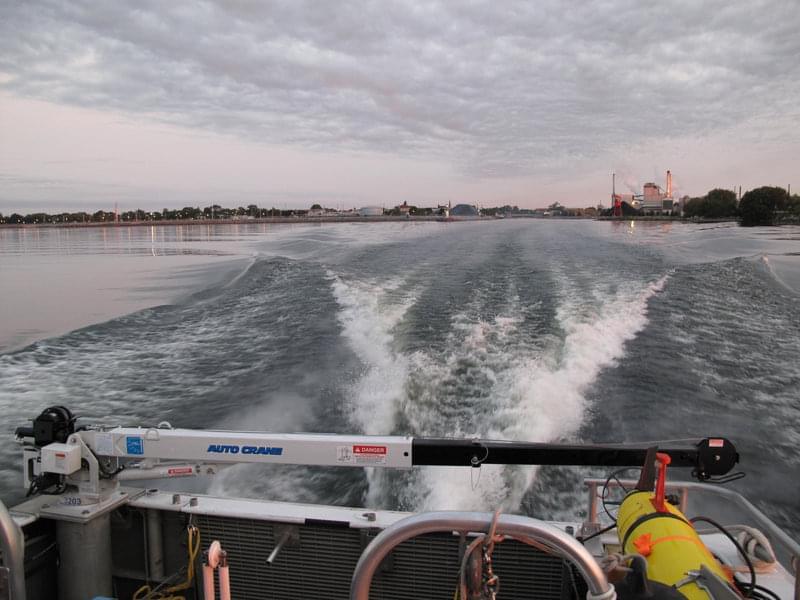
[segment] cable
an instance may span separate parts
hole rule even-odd
[[[91,447],[85,446],[93,456],[97,462],[99,471],[100,478],[105,479],[111,479],[125,469],[125,465],[118,465],[117,469],[113,471],[107,471],[104,464]]]
[[[165,585],[166,581],[154,588],[147,584],[140,587],[133,595],[133,600],[185,600],[185,596],[174,594],[177,592],[189,589],[193,581],[195,573],[195,565],[200,547],[200,530],[195,526],[190,524],[187,528],[187,544],[188,560],[186,570],[186,578],[184,582],[165,588],[163,592],[159,590]]]
[[[613,529],[617,526],[616,522],[588,536],[580,538],[575,538],[582,543],[584,543],[589,540]]]
[[[774,592],[763,586],[759,585],[755,585],[754,588],[757,592],[761,592],[767,595],[765,600],[781,600],[781,598]],[[758,594],[754,593],[752,597],[761,598],[765,598],[759,593]]]
[[[754,567],[749,557],[736,539],[722,525],[710,518],[702,516],[696,516],[688,520],[693,524],[699,521],[707,523],[715,527],[729,539],[733,543],[740,555],[744,558],[751,576],[751,580],[749,584],[742,584],[749,586],[741,591],[746,597],[750,597],[756,588],[756,575]]]
[[[692,471],[692,476],[701,481],[707,483],[719,485],[724,485],[743,478],[747,475],[743,472],[736,472],[728,475],[717,477],[712,477],[708,476],[702,477],[696,469]]]
[[[47,495],[58,495],[63,494],[66,490],[66,485],[59,480],[51,482],[47,486],[49,474],[43,473],[32,479],[26,494],[26,498],[36,494]],[[49,489],[55,486],[54,490]]]
[[[622,473],[633,470],[637,470],[641,471],[641,468],[635,467],[623,467],[625,468],[618,469],[614,471],[609,475],[604,484],[601,493],[601,503],[604,511],[611,521],[612,520],[616,524],[616,517],[611,515],[611,514],[607,507],[607,502],[606,502],[608,487],[610,483],[611,479],[615,479],[623,490],[627,493],[627,489],[622,484],[617,476]]]

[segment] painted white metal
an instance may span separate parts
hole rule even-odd
[[[364,436],[321,434],[287,434],[179,429],[141,428],[119,428],[106,431],[89,430],[77,432],[96,455],[122,458],[236,463],[297,464],[325,466],[412,468],[412,437],[403,436]]]
[[[350,528],[359,529],[384,528],[412,514],[407,512],[286,502],[236,498],[227,498],[211,496],[201,494],[175,493],[164,491],[149,491],[130,501],[131,506],[137,508],[221,516],[224,517],[272,521],[290,524],[302,524],[309,520],[337,521],[347,524]],[[549,522],[555,527],[563,531],[570,527],[576,532],[581,524],[575,522]]]
[[[41,448],[41,469],[45,472],[69,475],[81,469],[81,448],[75,445],[69,445],[61,443],[52,443]]]
[[[147,468],[129,468],[122,471],[116,475],[117,480],[121,482],[160,479],[169,479],[187,477],[192,477],[198,475],[215,475],[219,470],[219,465],[202,463],[198,464],[182,463],[169,463]]]
[[[109,597],[113,595],[112,570],[112,546],[110,514],[106,513],[84,523],[77,523],[61,520],[56,521],[56,536],[59,552],[58,585],[58,600],[84,600],[97,597]]]
[[[79,493],[67,493],[60,495],[40,495],[34,496],[13,507],[13,518],[19,524],[26,524],[38,518],[45,518],[80,523],[85,523],[114,509],[145,493],[145,489],[129,487],[119,487],[110,495],[97,501],[87,498]]]

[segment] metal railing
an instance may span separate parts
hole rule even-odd
[[[425,534],[447,532],[472,533],[488,533],[494,517],[493,513],[447,511],[416,514],[401,520],[384,529],[369,545],[361,555],[353,575],[350,596],[351,600],[368,600],[373,577],[383,560],[396,546],[412,538]],[[588,587],[587,600],[616,600],[616,593],[602,569],[584,546],[570,535],[551,525],[535,519],[514,515],[500,515],[496,523],[496,534],[510,537],[523,542],[530,540],[540,545],[544,545],[574,565],[586,581]]]
[[[8,570],[9,600],[25,600],[26,595],[24,563],[24,538],[20,529],[14,521],[2,501],[0,501],[0,546],[2,550],[4,568]]]

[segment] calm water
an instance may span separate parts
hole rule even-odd
[[[0,491],[7,502],[21,497],[17,449],[9,433],[48,405],[62,404],[95,421],[136,425],[169,420],[174,426],[496,437],[529,440],[631,441],[725,435],[737,442],[748,477],[735,485],[793,532],[800,480],[786,476],[800,469],[800,313],[797,290],[800,229],[759,229],[556,221],[511,220],[482,223],[364,224],[88,230],[40,230],[32,242],[29,233],[0,231],[1,336],[8,348],[0,357],[0,405],[9,434],[0,440]],[[579,470],[482,468],[478,481],[463,469],[424,469],[400,473],[248,466],[232,468],[207,485],[217,494],[405,509],[501,507],[548,518],[573,514],[583,502]],[[19,348],[20,341],[84,327]]]

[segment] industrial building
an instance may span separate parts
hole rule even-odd
[[[667,215],[672,214],[674,202],[672,188],[672,176],[669,170],[666,173],[666,190],[662,190],[656,183],[650,182],[644,184],[642,198],[641,209],[645,214],[660,215]]]
[[[382,216],[384,212],[382,207],[376,206],[368,206],[359,208],[357,212],[359,216],[365,217],[369,217]]]

